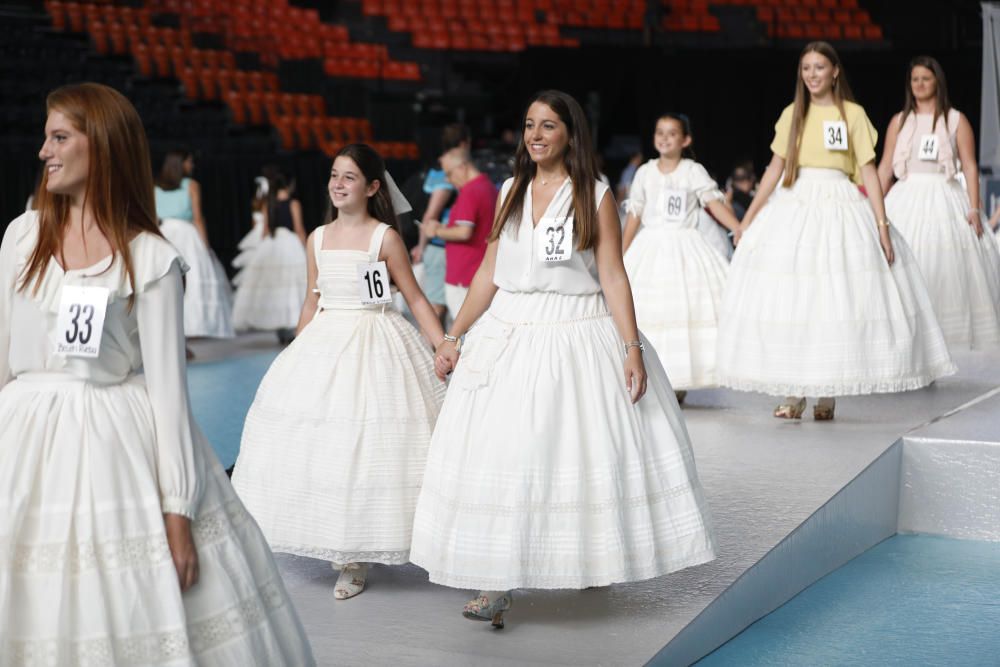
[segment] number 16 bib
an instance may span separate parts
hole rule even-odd
[[[63,286],[61,292],[61,297],[57,320],[56,352],[65,356],[95,358],[99,355],[110,290],[103,287]]]

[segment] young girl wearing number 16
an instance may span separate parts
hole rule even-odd
[[[690,126],[687,117],[679,114],[665,114],[657,120],[653,141],[659,157],[641,166],[636,173],[626,207],[628,214],[624,231],[624,263],[632,288],[638,325],[654,346],[681,401],[688,390],[716,386],[715,370],[718,313],[728,269],[726,261],[709,243],[698,229],[698,214],[705,205],[728,228],[738,233],[739,222],[724,203],[724,195],[702,166],[692,159]]]
[[[879,179],[874,165],[876,133],[863,108],[854,102],[835,49],[823,41],[807,44],[799,60],[795,99],[780,115],[772,144],[773,158],[741,225],[743,234],[732,261],[720,317],[718,366],[720,385],[788,397],[773,413],[777,418],[800,418],[808,395],[821,397],[813,418],[826,421],[834,417],[833,397],[917,389],[954,370],[923,281],[910,250],[886,218]],[[868,195],[867,203],[855,184],[863,182]]]
[[[295,340],[274,362],[261,382],[245,423],[240,452],[232,482],[275,550],[328,560],[342,571],[334,590],[336,600],[350,598],[364,590],[368,563],[401,564],[408,562],[414,509],[422,480],[428,444],[446,388],[435,375],[430,347],[391,304],[390,281],[399,289],[428,339],[438,345],[445,335],[438,319],[414,278],[405,246],[397,231],[382,159],[369,145],[352,144],[339,151],[331,169],[329,192],[333,205],[331,222],[315,230],[308,239],[308,287]]]

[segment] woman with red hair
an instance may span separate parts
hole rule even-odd
[[[147,140],[136,109],[117,91],[95,83],[61,87],[48,96],[44,144],[39,153],[46,169],[36,197],[38,207],[9,223],[0,249],[0,460],[0,664],[21,663],[25,656],[44,656],[48,665],[310,665],[315,661],[263,536],[231,488],[222,469],[191,416],[185,378],[182,275],[187,265],[157,229]]]

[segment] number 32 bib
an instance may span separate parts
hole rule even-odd
[[[538,223],[536,244],[538,261],[545,263],[567,261],[572,257],[573,243],[573,218],[542,218]]]

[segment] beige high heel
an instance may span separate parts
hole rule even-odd
[[[806,407],[806,401],[805,397],[798,398],[792,397],[787,397],[785,403],[781,404],[775,408],[773,415],[775,418],[786,419],[800,419]]]
[[[819,399],[817,403],[814,407],[814,421],[830,421],[834,419],[835,407],[836,403],[835,398],[827,397]]]
[[[512,603],[511,591],[495,593],[491,596],[489,592],[481,591],[477,597],[466,604],[463,610],[463,617],[472,620],[489,621],[495,629],[504,629],[503,614],[511,609]]]

